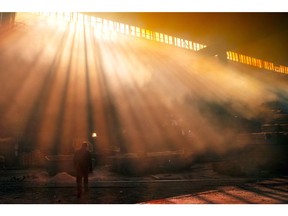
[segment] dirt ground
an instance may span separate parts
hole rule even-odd
[[[76,197],[75,177],[63,172],[59,173],[54,176],[49,176],[45,170],[7,170],[1,172],[0,185],[0,203],[3,204],[134,204],[138,203],[145,204],[210,204],[214,203],[223,204],[236,204],[241,203],[250,204],[254,203],[259,204],[265,204],[288,203],[288,177],[282,176],[267,178],[239,178],[220,175],[214,172],[211,168],[211,164],[196,164],[191,169],[178,173],[166,173],[141,176],[126,176],[111,172],[105,167],[97,167],[89,177],[89,192],[80,198]]]
[[[164,203],[168,204],[288,204],[288,181],[287,177],[282,177],[280,178],[275,178],[254,183],[250,183],[239,186],[230,186],[218,187],[217,189],[198,193],[184,195],[180,196],[157,200],[152,200],[144,203],[149,204],[160,204]]]

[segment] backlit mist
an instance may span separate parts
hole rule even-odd
[[[120,35],[96,32],[88,25],[55,21],[47,18],[31,14],[19,13],[17,17],[18,24],[13,30],[2,33],[0,41],[0,128],[3,136],[21,136],[21,149],[27,150],[38,149],[47,153],[67,154],[72,152],[79,141],[90,139],[93,132],[97,133],[97,148],[100,152],[112,147],[122,152],[143,152],[179,150],[203,153],[209,151],[221,153],[246,144],[237,142],[237,137],[249,127],[248,122],[269,120],[268,104],[278,100],[287,100],[287,85],[282,80],[268,79],[264,77],[252,76],[247,68],[245,70],[220,61],[215,57],[202,56],[196,52],[158,43]]]

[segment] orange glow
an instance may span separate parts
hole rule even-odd
[[[273,83],[267,88],[258,80],[240,73],[215,61],[192,52],[187,52],[187,47],[197,50],[204,46],[193,42],[140,28],[127,28],[127,25],[97,18],[91,19],[80,14],[64,15],[69,20],[74,19],[78,22],[52,22],[51,18],[25,13],[17,13],[17,22],[26,24],[16,26],[16,30],[1,35],[0,47],[2,72],[0,82],[5,94],[0,94],[1,114],[9,127],[23,132],[24,147],[31,145],[46,152],[53,153],[71,153],[75,145],[83,140],[89,140],[97,130],[97,150],[101,152],[108,148],[117,147],[123,152],[138,152],[176,150],[202,152],[208,149],[223,151],[229,147],[235,136],[235,130],[210,114],[212,108],[223,105],[228,114],[236,114],[246,119],[257,117],[263,109],[263,104],[274,100],[276,96],[270,89]],[[125,36],[129,30],[144,37],[167,43],[173,40],[175,47]],[[246,62],[247,58],[240,54],[228,52],[229,59]],[[112,29],[124,33],[115,35]],[[272,63],[264,67],[275,67]],[[55,13],[52,17],[61,19]],[[177,49],[176,46],[186,49]]]
[[[98,29],[95,31],[105,34],[106,39],[108,34],[115,34],[115,32],[132,36],[140,37],[149,40],[154,40],[158,42],[164,43],[177,46],[181,48],[194,50],[197,51],[206,47],[206,45],[201,44],[186,40],[174,37],[161,33],[159,38],[159,33],[149,30],[133,26],[130,26],[126,24],[115,22],[111,20],[104,19],[96,17],[92,17],[78,13],[50,13],[44,12],[46,13],[37,13],[57,20],[58,23],[60,19],[60,21],[65,22],[71,22],[71,21],[83,24]],[[195,45],[192,48],[192,42]],[[175,43],[173,43],[173,38],[174,38]]]
[[[97,135],[94,131],[91,136],[94,138],[98,136]]]
[[[227,51],[226,53],[228,61],[229,60],[234,61],[249,65],[260,68],[265,68],[263,69],[269,70],[280,73],[288,74],[288,67],[281,65],[278,66],[274,65],[274,63],[251,57],[241,54],[236,53],[231,51]]]

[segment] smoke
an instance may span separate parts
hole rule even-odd
[[[101,48],[104,58],[104,69],[113,90],[113,97],[122,122],[127,131],[133,131],[134,137],[130,136],[127,140],[132,140],[140,152],[145,145],[151,151],[167,149],[183,149],[201,153],[206,151],[221,152],[240,147],[236,136],[249,131],[251,126],[258,127],[261,122],[265,122],[270,117],[268,103],[276,101],[278,96],[271,90],[273,85],[277,86],[277,82],[266,82],[252,75],[250,70],[246,68],[241,70],[223,63],[215,58],[207,57],[191,52],[153,43],[136,41],[130,41],[125,43],[103,44]]]
[[[178,150],[190,151],[201,153],[209,151],[222,153],[231,149],[241,147],[237,140],[238,135],[258,126],[269,117],[269,103],[282,99],[287,100],[287,86],[284,82],[275,78],[267,79],[246,68],[238,68],[228,63],[224,64],[216,58],[202,56],[194,52],[154,42],[122,36],[113,39],[97,37],[89,27],[65,26],[51,26],[39,21],[38,25],[30,25],[19,33],[12,32],[0,43],[1,57],[1,68],[0,81],[5,93],[0,95],[1,118],[5,120],[5,124],[1,123],[1,128],[8,128],[12,131],[20,130],[26,140],[23,144],[50,151],[69,151],[76,140],[87,139],[92,131],[96,131],[98,136],[96,141],[100,151],[106,148],[119,147],[122,152],[144,152]],[[26,41],[34,41],[32,48]]]

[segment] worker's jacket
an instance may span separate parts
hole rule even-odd
[[[92,171],[92,162],[91,155],[89,151],[85,149],[79,149],[81,150],[77,150],[74,155],[74,168],[75,168],[77,172],[84,173],[88,173]]]

